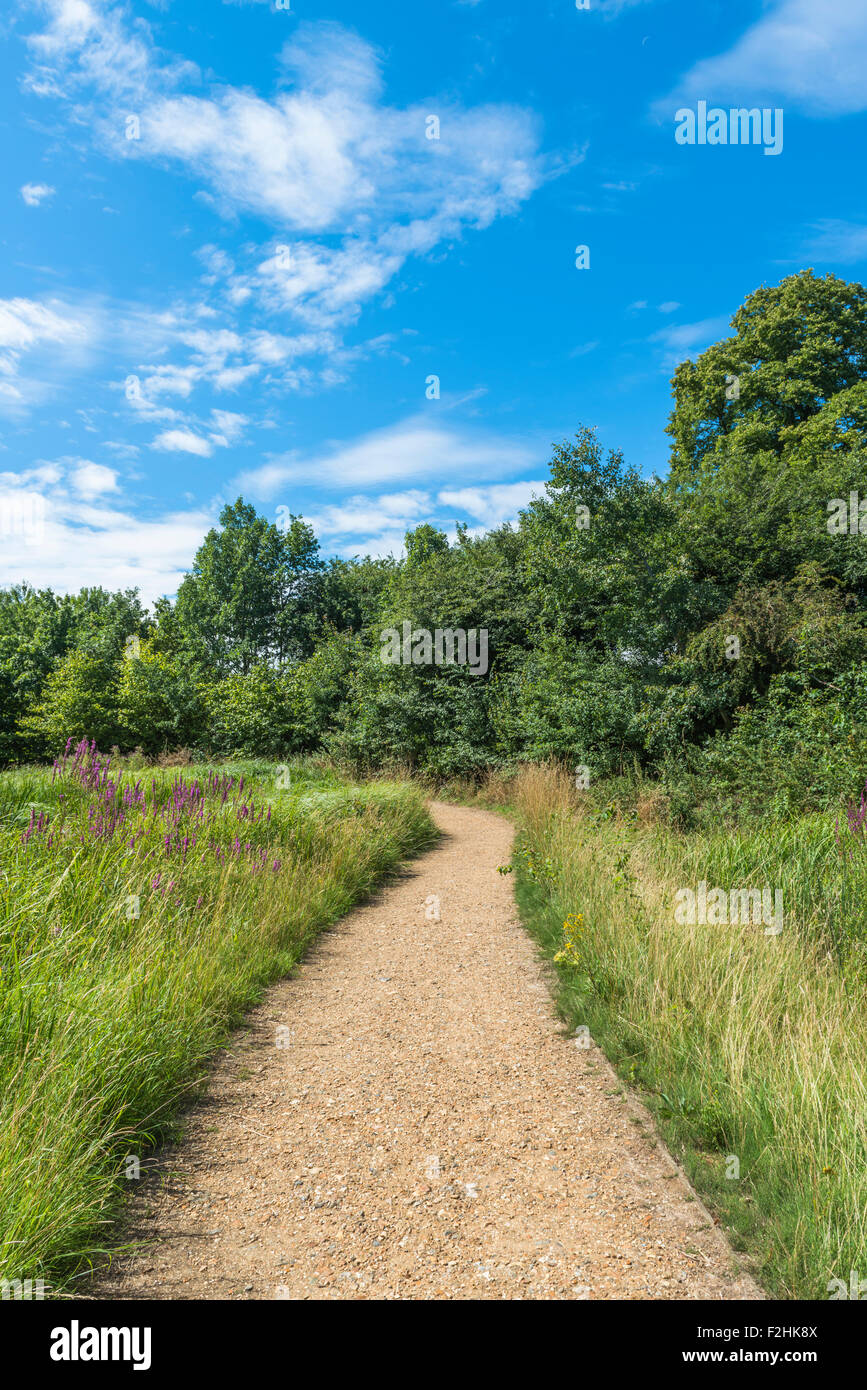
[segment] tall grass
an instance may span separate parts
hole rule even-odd
[[[861,924],[853,922],[847,939],[838,944],[829,922],[843,888],[832,821],[815,818],[771,830],[690,837],[583,813],[569,779],[554,770],[531,768],[515,784],[522,829],[519,896],[528,923],[551,956],[564,948],[564,918],[583,913],[583,924],[568,926],[574,945],[560,965],[562,1011],[573,1026],[586,1025],[626,1078],[644,1088],[669,1141],[739,1247],[752,1253],[763,1282],[779,1297],[827,1298],[829,1281],[867,1270],[867,1042]],[[701,880],[727,888],[766,883],[784,888],[785,926],[781,936],[766,936],[760,925],[680,925],[675,920],[675,891]],[[852,898],[866,887],[864,865],[854,856],[847,869]]]
[[[266,765],[115,775],[92,749],[58,771],[28,770],[0,777],[0,1279],[46,1279],[63,1288],[105,1247],[128,1171],[126,1155],[138,1156],[165,1131],[180,1103],[203,1078],[205,1061],[268,983],[289,971],[313,936],[365,894],[393,865],[431,840],[434,831],[418,790],[386,783],[354,788],[294,767],[289,786]]]

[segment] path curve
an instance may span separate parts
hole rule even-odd
[[[131,1203],[129,1238],[148,1243],[139,1253],[120,1259],[95,1287],[96,1298],[193,1299],[747,1299],[762,1298],[654,1132],[648,1113],[622,1090],[600,1049],[580,1050],[558,1022],[533,943],[517,921],[509,877],[495,872],[511,855],[512,826],[503,818],[480,810],[433,803],[432,812],[445,837],[397,880],[322,936],[295,975],[271,988],[231,1047],[217,1057],[207,1095],[188,1113],[183,1144],[164,1154]]]

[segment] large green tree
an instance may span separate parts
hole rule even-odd
[[[495,682],[508,679],[521,661],[532,623],[531,610],[521,572],[521,535],[506,526],[477,539],[470,536],[459,526],[456,544],[450,546],[444,533],[427,525],[407,534],[408,560],[394,569],[356,657],[338,731],[327,743],[361,768],[391,763],[423,769],[442,775],[477,772],[496,761],[496,737],[488,709]],[[487,662],[473,673],[468,663],[383,663],[382,634],[393,628],[402,636],[405,621],[412,631],[460,630],[486,632]]]
[[[110,668],[120,659],[129,637],[146,638],[151,625],[135,590],[112,593],[98,587],[85,588],[75,595],[57,595],[50,589],[37,590],[25,583],[0,589],[0,760],[42,756],[48,749],[32,725],[25,738],[21,722],[41,700],[49,677],[67,656],[77,651]]]
[[[246,674],[259,664],[277,665],[300,658],[311,650],[309,615],[315,600],[314,580],[322,565],[312,528],[293,514],[283,529],[267,521],[240,497],[220,513],[220,529],[211,529],[197,553],[191,571],[180,584],[174,615],[175,632],[184,650],[212,675]]]
[[[675,404],[667,429],[672,439],[670,489],[678,502],[679,530],[692,575],[732,586],[744,580],[791,579],[801,563],[815,561],[863,593],[867,592],[867,549],[857,535],[828,533],[829,503],[867,489],[867,295],[864,286],[806,270],[751,293],[732,319],[732,334],[678,367],[672,382]]]

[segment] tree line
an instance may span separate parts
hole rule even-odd
[[[867,500],[867,292],[863,286],[806,270],[751,293],[732,318],[730,335],[677,368],[673,378],[668,477],[645,479],[586,427],[554,448],[545,492],[508,524],[476,537],[459,524],[455,541],[427,523],[407,533],[404,559],[323,559],[313,529],[298,515],[277,527],[239,497],[205,538],[173,602],[161,598],[148,613],[134,590],[60,595],[22,583],[0,591],[0,756],[7,763],[49,758],[72,736],[151,755],[174,748],[280,757],[324,749],[363,772],[396,763],[441,778],[479,775],[494,766],[550,757],[587,767],[591,777],[656,776],[688,797],[710,787],[762,806],[825,805],[862,781],[867,750]],[[408,622],[416,629],[486,630],[489,656],[484,677],[458,663],[385,664],[380,633]]]

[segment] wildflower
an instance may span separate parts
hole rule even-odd
[[[582,913],[568,914],[563,923],[564,945],[554,956],[554,963],[559,964],[576,965],[580,963],[582,942],[580,938],[584,935],[584,919]]]

